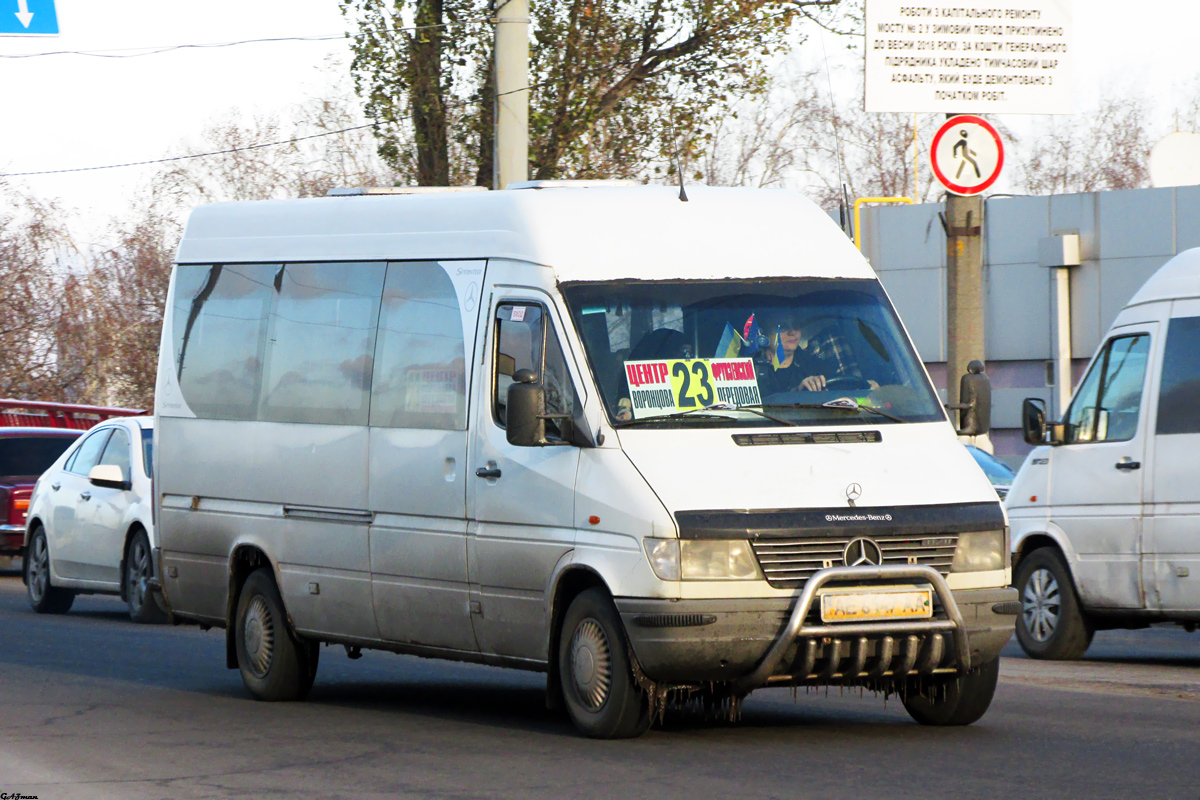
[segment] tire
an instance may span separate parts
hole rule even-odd
[[[1083,614],[1070,574],[1059,553],[1053,549],[1044,547],[1034,551],[1021,562],[1017,573],[1016,584],[1023,609],[1016,621],[1016,636],[1023,650],[1032,658],[1052,660],[1071,660],[1080,658],[1090,646],[1095,630]]]
[[[53,586],[51,582],[49,550],[44,530],[37,526],[33,531],[27,552],[23,561],[24,581],[27,588],[27,595],[31,606],[35,612],[45,614],[63,614],[70,610],[75,598],[75,592]]]
[[[167,622],[167,616],[150,590],[146,586],[146,582],[154,577],[153,558],[147,534],[144,530],[138,530],[131,539],[124,561],[125,567],[125,584],[127,603],[130,617],[135,623],[146,624],[161,624]]]
[[[634,682],[624,630],[616,610],[606,592],[593,587],[578,595],[570,604],[563,620],[559,641],[559,668],[564,700],[570,717],[579,731],[589,737],[607,739],[640,737],[650,726],[649,698]]]
[[[243,584],[238,602],[235,623],[235,645],[239,669],[245,686],[256,699],[267,701],[287,701],[301,699],[306,696],[315,678],[317,661],[315,644],[296,639],[289,629],[285,609],[270,569],[263,567],[252,572]]]
[[[902,701],[910,716],[920,724],[934,726],[963,726],[972,724],[982,717],[990,705],[998,682],[999,662],[997,658],[963,675],[911,680]]]

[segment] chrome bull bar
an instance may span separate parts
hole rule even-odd
[[[802,637],[824,637],[906,633],[930,633],[946,631],[953,634],[958,668],[963,671],[969,670],[971,659],[965,624],[945,578],[932,567],[917,565],[896,565],[892,566],[866,566],[826,568],[814,573],[807,581],[784,630],[775,640],[755,669],[734,683],[734,694],[744,695],[767,684],[795,640]],[[805,624],[818,591],[830,582],[886,580],[893,579],[918,579],[927,581],[932,585],[947,618],[939,619],[809,625]]]

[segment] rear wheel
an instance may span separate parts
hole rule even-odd
[[[903,700],[905,708],[913,719],[922,724],[936,726],[960,726],[972,724],[982,717],[990,705],[998,682],[999,660],[998,658],[962,675],[954,675],[941,678],[927,678],[911,680]]]
[[[245,580],[239,598],[235,623],[235,644],[239,669],[245,686],[257,699],[271,701],[297,700],[306,696],[315,678],[317,662],[316,645],[296,639],[288,628],[284,606],[269,568],[259,568]]]
[[[1016,622],[1016,636],[1023,650],[1033,658],[1053,660],[1072,660],[1081,657],[1090,645],[1094,631],[1083,613],[1069,573],[1059,554],[1051,548],[1039,548],[1023,559],[1017,572],[1016,583],[1022,605],[1022,611]]]
[[[152,553],[147,535],[144,530],[138,530],[131,539],[125,559],[126,598],[130,617],[134,622],[148,624],[158,624],[166,621],[166,613],[159,605],[147,583],[153,578],[153,566]]]
[[[75,596],[73,591],[52,586],[51,581],[49,551],[44,530],[37,526],[33,531],[27,552],[23,561],[24,576],[29,602],[35,613],[62,614],[67,612],[72,606]]]
[[[623,626],[610,598],[601,589],[593,588],[584,591],[573,600],[565,615],[560,635],[559,656],[560,677],[566,706],[575,725],[585,735],[595,738],[627,738],[639,736],[650,727],[649,698],[634,682]]]

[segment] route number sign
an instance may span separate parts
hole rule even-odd
[[[960,195],[976,195],[988,189],[998,178],[1004,163],[1004,150],[1002,141],[996,129],[983,118],[973,115],[959,115],[948,119],[939,129],[932,140],[931,155],[933,171],[939,182],[950,192]]]

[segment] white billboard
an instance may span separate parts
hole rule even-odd
[[[1071,26],[1071,0],[866,0],[865,108],[869,112],[913,112],[1047,114],[1074,113]]]

